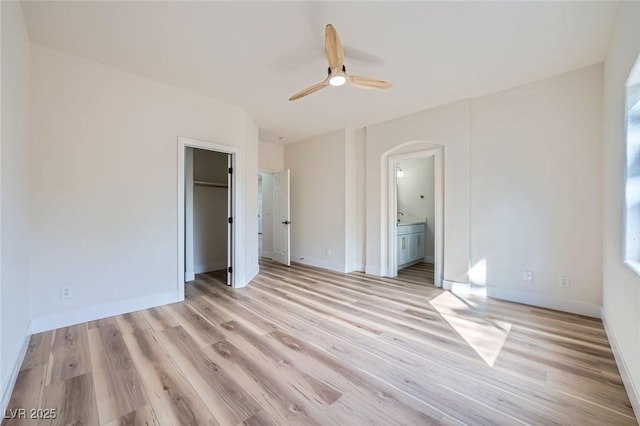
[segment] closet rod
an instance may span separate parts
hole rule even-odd
[[[194,181],[194,186],[201,186],[212,187],[227,188],[228,186],[228,184],[222,183],[218,183],[202,181]]]

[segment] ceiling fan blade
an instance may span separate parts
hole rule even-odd
[[[392,87],[391,83],[381,80],[368,77],[358,76],[348,76],[347,81],[350,85],[356,87],[364,89],[386,89]]]
[[[331,24],[327,24],[325,32],[325,53],[331,70],[342,70],[344,59],[344,53],[342,44],[338,35],[335,29]]]
[[[309,87],[295,94],[290,98],[289,97],[289,101],[293,101],[313,93],[318,91],[328,86],[329,85],[328,80],[326,80],[322,82]]]

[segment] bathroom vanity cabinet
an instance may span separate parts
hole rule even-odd
[[[425,256],[425,232],[426,222],[414,222],[412,223],[397,223],[397,254],[398,258],[397,262],[399,270],[423,260]]]

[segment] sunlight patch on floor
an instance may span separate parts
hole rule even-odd
[[[429,302],[453,328],[474,350],[489,366],[493,367],[505,342],[511,328],[511,324],[503,321],[491,321],[475,316],[470,307],[460,299],[450,292],[443,292]]]

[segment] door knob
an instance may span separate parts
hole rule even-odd
[[[281,223],[287,225],[291,224],[291,221],[284,221]]]

